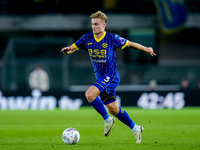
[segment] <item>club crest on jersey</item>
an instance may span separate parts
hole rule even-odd
[[[108,46],[108,44],[107,43],[103,43],[102,46],[103,48],[107,48]]]

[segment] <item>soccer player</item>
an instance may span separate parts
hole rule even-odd
[[[136,143],[142,143],[142,133],[144,128],[135,124],[126,111],[119,107],[116,101],[116,94],[115,89],[118,85],[120,81],[120,77],[117,69],[116,54],[116,48],[124,49],[125,47],[129,47],[144,51],[152,56],[156,56],[156,55],[151,47],[146,47],[141,45],[137,43],[132,42],[116,34],[113,34],[105,31],[107,21],[107,17],[102,11],[98,11],[90,16],[92,29],[92,33],[85,34],[78,40],[70,46],[62,48],[61,52],[67,55],[71,54],[75,52],[80,49],[84,49],[87,50],[94,68],[94,72],[95,74],[96,80],[93,85],[89,87],[85,94],[87,100],[94,108],[103,118],[105,122],[105,126],[104,133],[105,136],[109,136],[111,134],[113,125],[115,121],[115,118],[110,116],[109,115],[104,106],[105,105],[108,109],[109,113],[113,115],[119,119],[123,123],[129,127],[133,132],[136,139]]]

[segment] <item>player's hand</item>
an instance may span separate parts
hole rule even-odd
[[[70,47],[65,47],[63,48],[62,48],[60,52],[62,52],[64,54],[69,55],[69,51],[71,50]]]
[[[157,56],[156,55],[151,47],[148,47],[146,51],[149,55],[153,56]]]

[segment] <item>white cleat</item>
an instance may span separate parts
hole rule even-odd
[[[134,134],[134,135],[136,139],[136,143],[141,143],[143,141],[142,138],[142,133],[144,129],[142,126],[139,126],[139,130],[135,133]]]
[[[113,116],[111,122],[107,124],[105,123],[104,135],[107,136],[109,136],[111,134],[113,125],[114,125],[115,120],[116,121],[114,117]]]

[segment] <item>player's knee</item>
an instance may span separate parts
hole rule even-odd
[[[118,114],[119,110],[119,107],[115,106],[116,107],[109,108],[109,113],[113,115],[114,115]]]
[[[90,102],[94,100],[96,98],[94,94],[90,92],[86,91],[85,95],[88,102]]]

